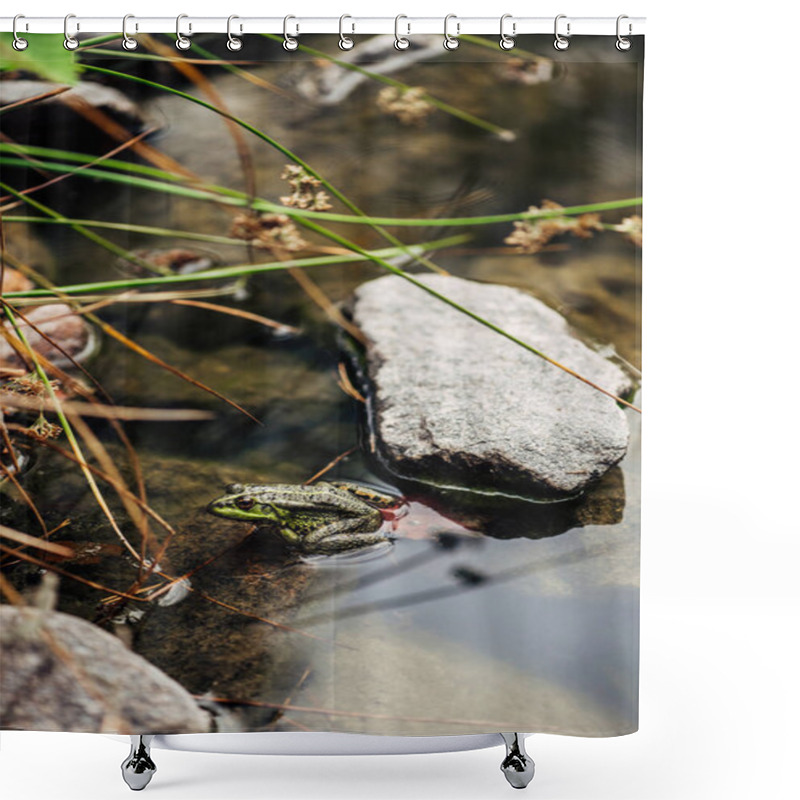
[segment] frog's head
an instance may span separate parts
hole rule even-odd
[[[225,495],[209,503],[206,510],[214,515],[226,518],[238,520],[256,522],[275,521],[277,517],[276,511],[273,505],[267,502],[263,502],[261,490],[263,487],[238,484],[231,484],[226,486]]]

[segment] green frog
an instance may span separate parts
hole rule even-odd
[[[306,485],[276,484],[254,485],[231,484],[226,487],[226,494],[208,505],[206,510],[217,516],[260,524],[276,532],[289,544],[308,554],[320,554],[331,555],[388,541],[379,531],[385,518],[381,509],[398,508],[404,501],[400,498],[380,493],[364,485],[340,481],[330,481]]]

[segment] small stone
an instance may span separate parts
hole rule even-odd
[[[209,253],[186,248],[171,248],[167,249],[138,249],[131,251],[132,255],[152,266],[152,272],[164,275],[177,274],[191,274],[220,266],[221,262],[213,255]],[[117,268],[124,272],[139,275],[144,275],[148,274],[144,266],[135,263],[121,256],[116,263]]]
[[[435,485],[536,498],[562,497],[576,494],[621,460],[627,449],[628,427],[624,412],[614,400],[482,325],[398,276],[387,276],[361,285],[354,294],[353,320],[367,337],[366,370],[371,389],[370,413],[379,456],[395,474]],[[563,317],[537,299],[515,288],[438,275],[423,275],[419,280],[614,394],[623,395],[631,390],[631,380],[617,367],[574,337]]]
[[[47,105],[56,103],[69,105],[77,101],[85,103],[94,108],[113,113],[139,124],[143,123],[143,117],[137,106],[119,89],[92,81],[82,81],[63,92],[40,101]],[[44,81],[19,79],[0,82],[0,106],[22,101],[59,89],[61,84]]]
[[[80,364],[94,352],[96,341],[94,333],[83,317],[76,313],[66,304],[54,303],[23,310],[24,315],[42,334],[20,319],[19,326],[32,349],[46,358],[59,367],[69,367],[71,362],[64,352]],[[0,340],[0,366],[13,367],[23,367],[25,362],[4,338]],[[61,349],[57,348],[46,337],[58,344]]]
[[[2,293],[26,291],[34,288],[34,284],[20,272],[10,267],[6,266],[3,271],[2,276]]]
[[[209,730],[209,717],[198,706],[191,695],[176,682],[124,646],[117,638],[83,619],[57,612],[44,612],[36,609],[1,606],[0,611],[0,645],[3,668],[0,674],[0,727],[21,730],[118,733],[124,734],[155,733],[203,733]]]

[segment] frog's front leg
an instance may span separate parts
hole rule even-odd
[[[340,519],[319,527],[305,535],[302,540],[302,549],[310,553],[337,553],[347,550],[365,547],[387,541],[385,537],[379,532],[382,522],[381,514],[377,510],[367,518],[357,517]]]

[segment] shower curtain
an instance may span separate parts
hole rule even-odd
[[[2,674],[0,728],[137,733],[324,731],[403,735],[440,735],[508,731],[614,736],[636,730],[638,661],[642,36],[621,52],[610,37],[579,37],[560,52],[550,36],[522,36],[505,52],[494,37],[462,37],[458,50],[445,49],[441,37],[417,36],[401,51],[390,36],[361,37],[346,51],[330,36],[303,36],[289,53],[278,36],[248,36],[238,50],[218,34],[196,34],[187,50],[176,50],[173,36],[139,35],[136,50],[121,48],[119,36],[91,36],[70,52],[56,35],[31,35],[23,52],[2,34],[0,196],[3,285],[0,391],[2,418]]]

